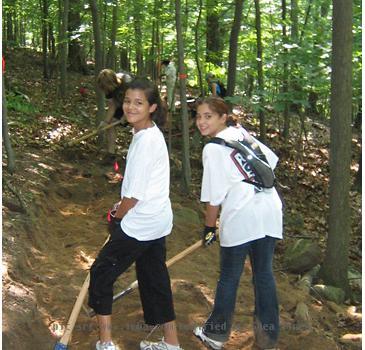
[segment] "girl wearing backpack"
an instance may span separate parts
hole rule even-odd
[[[279,316],[275,282],[272,269],[273,254],[276,240],[282,238],[282,205],[275,188],[264,189],[242,181],[245,177],[243,173],[242,164],[234,161],[237,150],[213,143],[208,143],[203,150],[203,163],[204,167],[201,194],[201,201],[206,203],[205,228],[203,232],[203,243],[206,247],[216,240],[216,220],[221,209],[219,221],[220,253],[220,277],[217,285],[214,306],[212,312],[204,325],[194,329],[194,334],[211,349],[222,349],[230,334],[235,306],[237,292],[246,257],[250,257],[253,276],[253,283],[255,294],[254,329],[256,346],[260,349],[274,349],[277,342],[279,331]],[[222,99],[215,97],[208,97],[197,102],[196,125],[203,136],[214,137],[238,141],[252,137],[230,117],[228,107]],[[261,147],[272,169],[274,168],[278,159],[275,154],[266,147]]]
[[[224,98],[226,95],[226,90],[223,83],[218,79],[217,79],[213,73],[210,72],[206,74],[206,79],[208,86],[209,89],[212,94],[212,96],[220,97]]]
[[[123,110],[127,120],[133,128],[133,138],[128,151],[126,167],[121,190],[121,199],[112,212],[109,229],[110,239],[99,253],[90,270],[89,305],[95,311],[99,327],[99,340],[96,345],[96,350],[117,350],[112,341],[111,327],[111,317],[113,297],[113,285],[117,278],[135,262],[140,296],[144,313],[145,322],[150,325],[162,325],[165,337],[158,343],[140,342],[140,350],[179,350],[171,288],[169,274],[165,263],[166,257],[165,237],[172,231],[172,211],[169,196],[169,159],[166,145],[163,135],[158,126],[163,125],[166,119],[166,112],[163,107],[157,87],[147,79],[138,78],[128,84],[123,103]]]

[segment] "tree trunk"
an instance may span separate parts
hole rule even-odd
[[[322,268],[321,273],[325,283],[344,289],[347,295],[349,294],[348,269],[349,244],[351,229],[351,213],[349,200],[350,180],[351,148],[351,124],[352,102],[352,1],[333,0],[332,58],[331,93],[331,116],[330,125],[331,129],[330,144],[330,197],[329,230],[325,257]]]
[[[110,38],[111,43],[108,52],[106,62],[106,67],[111,69],[115,71],[116,69],[116,49],[115,45],[117,32],[118,24],[118,1],[115,0],[113,4],[112,21],[111,33]]]
[[[175,0],[176,22],[177,41],[178,49],[178,64],[180,88],[181,114],[182,125],[183,141],[183,153],[182,166],[183,170],[182,183],[183,188],[186,193],[190,193],[191,173],[190,161],[189,148],[189,135],[188,114],[186,94],[186,75],[184,61],[184,41],[182,33],[181,12],[181,0]]]
[[[63,0],[62,22],[60,34],[60,94],[62,98],[66,98],[67,88],[67,65],[68,43],[68,33],[67,29],[68,27],[69,5],[69,0]]]
[[[298,7],[298,0],[291,0],[291,9],[290,13],[291,21],[291,35],[292,41],[293,43],[297,43],[299,35],[298,18],[298,12],[299,14]]]
[[[283,136],[286,144],[289,138],[290,120],[288,101],[288,93],[289,87],[288,89],[289,72],[287,58],[288,54],[287,49],[284,45],[283,54],[283,83],[282,88],[283,96],[284,110],[283,114],[284,118],[284,123]],[[287,40],[286,21],[286,0],[282,0],[282,38],[283,44],[287,44]]]
[[[80,0],[74,1],[71,4],[69,15],[68,28],[69,33],[71,39],[69,45],[68,57],[69,69],[75,72],[85,74],[89,74],[89,68],[87,67],[85,50],[81,39],[78,37],[80,33],[79,31],[82,24],[80,12],[81,5]]]
[[[230,35],[230,44],[229,51],[228,68],[227,91],[227,96],[232,96],[234,95],[236,75],[237,54],[238,48],[238,40],[241,24],[243,5],[244,0],[235,0],[235,10],[234,19]]]
[[[43,78],[45,79],[49,79],[49,70],[48,49],[48,27],[47,23],[48,19],[48,1],[46,0],[41,0],[40,5],[41,5],[42,17],[42,47],[43,69]]]
[[[7,116],[7,107],[5,94],[4,73],[2,76],[2,132],[3,140],[7,156],[8,164],[7,162],[7,167],[11,175],[12,174],[13,174],[15,170],[15,157],[11,143],[8,129]]]
[[[258,94],[260,99],[259,106],[259,111],[258,111],[260,123],[260,139],[262,142],[266,142],[266,123],[264,109],[264,105],[265,103],[263,95],[264,93],[264,87],[263,64],[263,54],[261,34],[261,19],[260,4],[259,0],[255,0],[255,20],[257,48],[257,62],[258,84]]]
[[[304,33],[306,29],[306,28],[309,18],[311,10],[311,8],[313,0],[309,0],[308,2],[308,6],[306,11],[305,20],[302,29],[299,41],[299,43],[300,45],[304,37]]]
[[[197,20],[196,25],[194,30],[195,48],[195,59],[197,67],[198,73],[198,82],[200,90],[200,95],[204,97],[204,89],[202,73],[200,63],[200,54],[199,56],[200,48],[199,31],[201,18],[203,3],[202,5],[202,0],[199,0],[199,11]]]
[[[122,70],[129,71],[131,70],[128,54],[128,50],[125,48],[121,48],[120,51],[120,67]]]
[[[141,14],[141,8],[143,7],[139,0],[135,0],[133,4],[134,4],[134,24],[135,36],[136,48],[135,46],[136,53],[137,75],[144,75],[143,54],[142,29]]]
[[[222,67],[222,57],[223,43],[221,30],[220,25],[220,12],[218,9],[218,0],[207,0],[207,5],[206,3],[207,11],[206,50],[206,61],[214,64]]]
[[[95,45],[95,79],[103,67],[103,56],[101,39],[100,22],[99,13],[97,5],[97,0],[89,0],[92,16],[93,26],[93,30]],[[104,96],[102,92],[96,84],[97,116],[96,121],[97,126],[104,118],[105,111]]]

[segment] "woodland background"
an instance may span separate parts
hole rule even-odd
[[[54,254],[37,235],[42,214],[46,209],[36,200],[48,194],[43,189],[52,171],[49,162],[71,162],[74,166],[95,168],[103,142],[102,136],[67,148],[67,141],[82,136],[97,126],[104,117],[105,109],[104,95],[95,87],[94,78],[104,67],[129,71],[136,75],[147,75],[159,84],[164,95],[163,84],[160,80],[160,62],[165,59],[173,59],[179,71],[177,87],[178,113],[171,115],[166,137],[170,150],[174,196],[184,195],[190,202],[184,204],[195,208],[199,198],[202,141],[194,127],[192,99],[209,93],[204,76],[211,71],[227,85],[228,95],[226,99],[243,124],[276,151],[281,160],[277,173],[278,186],[285,203],[284,221],[287,240],[279,250],[280,268],[291,270],[284,253],[303,240],[318,245],[320,269],[314,279],[340,290],[339,304],[357,305],[357,317],[347,315],[357,331],[361,306],[360,287],[351,283],[358,280],[361,261],[361,161],[362,90],[361,5],[360,0],[350,1],[284,0],[280,1],[248,0],[221,1],[211,0],[187,1],[139,0],[130,1],[64,0],[4,0],[2,6],[2,48],[5,67],[3,74],[3,211],[5,282],[5,314],[9,315],[7,304],[15,300],[9,291],[18,283],[36,291],[38,286],[26,281],[21,257],[29,242],[45,256]],[[128,135],[120,130],[119,149],[121,156],[128,145]],[[27,259],[34,268],[37,254],[27,252]],[[302,277],[311,269],[306,266],[294,271]],[[30,176],[26,163],[32,161],[34,168]],[[358,340],[351,339],[348,346],[356,346]],[[19,332],[9,326],[9,334]],[[39,171],[48,173],[44,178]]]

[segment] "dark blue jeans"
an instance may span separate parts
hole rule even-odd
[[[235,307],[237,291],[244,266],[246,256],[249,254],[251,261],[253,276],[252,280],[255,293],[254,327],[256,342],[259,347],[272,347],[276,344],[279,332],[279,315],[275,281],[272,270],[272,263],[276,239],[272,237],[267,236],[238,246],[230,247],[221,247],[220,254],[220,277],[217,286],[213,311],[204,326],[204,333],[209,337],[215,340],[224,342],[228,340],[232,325],[232,321]]]

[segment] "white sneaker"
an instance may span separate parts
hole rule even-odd
[[[101,343],[99,339],[96,344],[96,350],[119,350],[121,349],[112,342],[113,341],[107,342],[105,342]]]
[[[216,341],[210,338],[204,334],[203,329],[202,327],[196,327],[193,331],[194,335],[200,339],[206,346],[214,350],[218,350],[223,349],[224,342]]]
[[[163,338],[160,342],[151,342],[144,340],[140,342],[140,350],[184,350],[179,346],[174,346],[167,343],[166,343]]]

